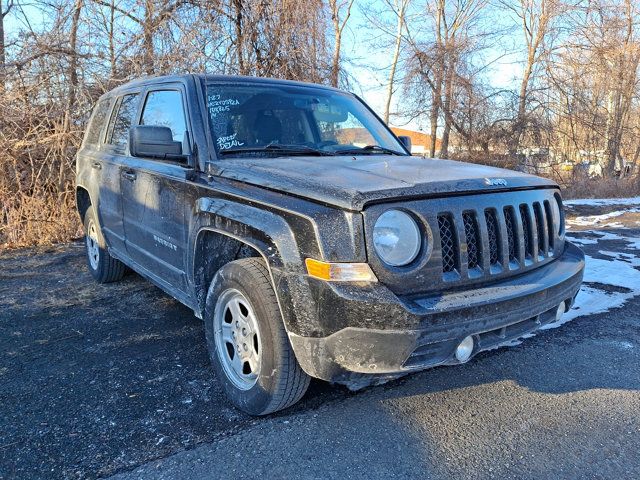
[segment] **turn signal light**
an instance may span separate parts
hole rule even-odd
[[[305,262],[308,274],[313,277],[329,281],[373,282],[377,282],[377,279],[367,263],[329,263],[307,258]]]

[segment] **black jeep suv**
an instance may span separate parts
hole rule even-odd
[[[192,309],[204,321],[210,355],[215,371],[232,403],[251,414],[266,414],[290,406],[303,397],[311,376],[357,388],[437,365],[464,363],[474,355],[558,320],[571,306],[582,281],[584,258],[580,250],[565,240],[562,203],[558,186],[549,180],[517,172],[445,160],[411,157],[409,138],[397,138],[357,96],[324,86],[287,81],[240,77],[186,75],[135,80],[104,95],[96,105],[77,159],[77,205],[85,226],[88,267],[98,282],[117,281],[128,266]]]

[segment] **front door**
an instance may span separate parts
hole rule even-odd
[[[186,256],[185,194],[187,174],[190,170],[186,163],[153,159],[128,157],[122,168],[120,182],[122,195],[124,227],[128,256],[160,280],[186,292],[185,260]],[[182,90],[177,85],[175,88],[163,86],[161,90],[152,90],[147,92],[140,118],[140,124],[166,126],[171,128],[175,141],[182,141],[187,130]]]

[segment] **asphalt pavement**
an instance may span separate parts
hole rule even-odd
[[[314,380],[302,402],[283,412],[256,420],[234,409],[226,401],[208,360],[202,324],[190,311],[133,273],[117,284],[95,285],[85,267],[82,243],[0,253],[0,479],[113,477],[118,479],[243,478],[469,478],[640,478],[640,242],[640,225],[637,213],[628,208],[613,221],[601,216],[619,207],[609,207],[577,206],[571,215],[588,220],[573,226],[571,234],[578,239],[595,266],[624,267],[624,284],[608,280],[609,270],[599,270],[587,278],[585,299],[601,298],[573,320],[557,328],[543,331],[519,344],[483,353],[464,366],[436,368],[355,393]]]

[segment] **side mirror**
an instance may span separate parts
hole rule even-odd
[[[410,154],[411,152],[412,145],[411,138],[408,136],[398,136],[398,138],[408,151]]]
[[[129,138],[129,146],[130,154],[135,157],[147,157],[171,160],[184,160],[185,156],[182,149],[182,142],[174,141],[171,129],[167,127],[144,125],[130,127]]]

